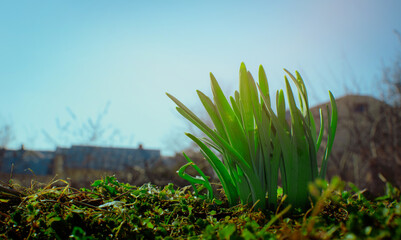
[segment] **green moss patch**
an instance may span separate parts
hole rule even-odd
[[[91,189],[74,189],[65,181],[60,180],[40,189],[22,188],[17,191],[0,191],[0,237],[7,239],[303,239],[401,239],[401,213],[400,192],[391,186],[387,186],[387,194],[379,198],[368,200],[355,186],[348,191],[343,190],[344,184],[337,180],[329,184],[321,183],[311,186],[310,191],[315,198],[312,205],[306,213],[281,204],[284,196],[278,196],[279,200],[278,208],[275,212],[253,210],[252,206],[238,205],[230,208],[227,199],[210,201],[201,195],[195,196],[191,187],[177,188],[171,184],[163,188],[149,184],[134,186],[119,182],[115,177],[106,177],[94,182]],[[56,184],[64,183],[66,186],[55,186]]]

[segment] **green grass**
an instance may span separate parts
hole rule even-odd
[[[95,181],[90,189],[76,189],[69,187],[67,182],[60,180],[55,184],[65,183],[64,187],[49,185],[41,189],[19,188],[20,196],[14,192],[0,191],[0,238],[11,239],[303,239],[401,239],[401,212],[400,191],[388,185],[386,195],[369,201],[354,185],[350,184],[352,190],[344,191],[345,184],[337,179],[328,184],[322,181],[310,186],[311,195],[315,198],[314,204],[306,212],[295,209],[287,210],[281,204],[274,212],[266,210],[258,211],[249,206],[241,205],[229,206],[227,199],[218,202],[202,199],[201,195],[195,196],[191,187],[176,188],[171,184],[161,189],[150,184],[135,186],[122,183],[113,177],[107,177],[103,179]],[[279,194],[277,200],[282,201],[283,196]]]
[[[253,204],[257,209],[276,208],[277,204],[278,177],[280,172],[282,189],[287,196],[286,204],[301,208],[306,208],[309,201],[308,184],[319,178],[325,179],[328,158],[333,145],[337,124],[337,108],[334,97],[329,90],[331,108],[327,105],[328,133],[327,144],[324,149],[324,156],[321,160],[317,158],[324,132],[323,113],[320,109],[320,128],[318,136],[314,118],[309,109],[309,102],[306,87],[300,74],[295,71],[295,76],[285,69],[285,71],[296,87],[299,99],[298,107],[288,79],[285,75],[286,90],[291,119],[289,123],[286,119],[286,104],[283,90],[276,91],[276,113],[271,105],[271,100],[267,78],[263,66],[259,67],[258,83],[256,83],[252,75],[246,68],[245,64],[241,63],[239,74],[239,90],[234,92],[233,96],[226,97],[212,73],[210,75],[213,98],[210,98],[200,91],[196,91],[214,126],[213,130],[181,102],[170,94],[166,94],[177,106],[177,111],[205,134],[208,138],[199,138],[189,133],[185,134],[200,147],[202,153],[216,173],[221,183],[230,204],[235,205],[239,202],[243,204]],[[214,199],[209,180],[190,158],[183,154],[189,162],[181,168],[178,175],[193,184],[202,184],[208,191],[209,198]],[[185,169],[190,166],[194,167],[200,175],[197,179],[185,173]]]

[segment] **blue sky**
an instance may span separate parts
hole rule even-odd
[[[8,147],[17,148],[23,143],[27,148],[42,149],[54,149],[56,145],[67,146],[84,142],[77,132],[90,117],[95,121],[98,115],[108,106],[101,125],[108,131],[96,145],[112,145],[118,147],[137,147],[140,142],[146,148],[161,149],[163,154],[170,155],[189,142],[183,134],[190,126],[175,111],[175,105],[166,97],[165,92],[171,93],[190,107],[200,109],[196,93],[197,89],[209,94],[209,72],[213,73],[224,89],[230,94],[238,88],[238,71],[242,61],[256,77],[259,64],[264,65],[272,91],[283,88],[283,67],[292,71],[299,70],[306,82],[309,91],[311,106],[328,100],[327,90],[331,90],[337,98],[349,92],[378,96],[377,85],[383,65],[389,65],[401,49],[393,29],[401,30],[401,1],[391,0],[283,1],[92,1],[39,1],[1,1],[0,9],[0,125],[11,124],[15,137]],[[69,123],[70,132],[61,131],[57,121],[63,126]],[[112,129],[120,130],[118,136],[111,141]],[[50,141],[45,132],[55,140]]]

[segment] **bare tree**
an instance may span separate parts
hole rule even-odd
[[[401,187],[401,179],[398,177],[401,172],[401,52],[399,52],[391,66],[383,67],[381,79],[378,79],[378,84],[386,87],[381,94],[382,101],[367,96],[353,95],[349,95],[345,98],[339,100],[339,122],[335,145],[333,149],[332,158],[329,164],[328,176],[339,175],[346,181],[351,181],[361,188],[366,188],[376,195],[382,194],[384,190],[385,180],[396,186]],[[395,31],[399,39],[401,45],[401,38],[399,33]]]
[[[395,107],[401,107],[401,51],[399,51],[397,56],[396,58],[390,67],[384,67],[382,73],[382,81],[387,87],[386,91],[382,93],[382,98],[387,102]],[[401,47],[401,34],[396,30],[395,29],[394,32],[397,36]]]
[[[75,113],[69,108],[66,109],[69,115],[70,119],[62,123],[59,119],[56,119],[56,123],[58,128],[59,133],[57,138],[50,135],[47,131],[43,129],[42,132],[45,137],[47,141],[57,146],[64,145],[68,145],[72,143],[78,144],[91,145],[112,145],[118,142],[120,143],[124,142],[127,138],[121,134],[120,130],[114,127],[110,124],[105,125],[104,120],[108,112],[110,106],[110,102],[108,102],[102,111],[98,114],[96,118],[89,117],[86,121],[82,122],[78,119]],[[130,141],[132,143],[132,135]]]
[[[2,126],[0,126],[0,148],[7,148],[7,147],[15,138],[15,137],[12,126],[11,125],[6,123]]]

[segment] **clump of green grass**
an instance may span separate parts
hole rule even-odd
[[[337,124],[337,108],[333,95],[329,91],[331,111],[327,105],[328,127],[328,138],[319,171],[317,155],[322,140],[324,129],[323,113],[320,109],[320,130],[317,134],[314,118],[309,109],[309,102],[306,88],[303,79],[297,71],[294,77],[289,71],[285,71],[298,89],[299,107],[297,105],[289,81],[285,75],[286,90],[291,119],[289,124],[286,119],[286,106],[283,89],[276,92],[276,113],[272,108],[267,78],[263,66],[259,67],[259,81],[257,85],[251,74],[242,62],[239,73],[239,91],[235,91],[234,95],[227,100],[213,74],[210,74],[213,100],[198,90],[197,92],[200,99],[214,125],[215,129],[210,128],[178,99],[167,93],[168,97],[176,103],[178,112],[206,134],[207,138],[200,139],[189,133],[185,134],[190,138],[200,147],[202,153],[216,172],[227,196],[229,202],[232,206],[238,203],[254,205],[260,210],[269,207],[274,210],[277,206],[278,175],[280,171],[283,191],[287,198],[286,203],[296,208],[307,208],[309,201],[308,183],[314,182],[317,178],[325,179],[328,158],[333,145]],[[178,171],[179,175],[190,182],[195,188],[195,184],[201,184],[208,190],[209,198],[213,199],[213,192],[207,176],[184,154],[188,162]],[[192,165],[199,173],[201,177],[195,177],[185,174],[185,169]],[[221,159],[211,150],[215,150],[223,157]]]
[[[315,200],[313,206],[306,211],[292,212],[280,205],[273,211],[258,211],[241,204],[230,207],[227,198],[220,203],[197,197],[188,187],[176,188],[171,184],[161,189],[150,184],[135,186],[119,182],[115,177],[106,177],[94,182],[90,189],[75,189],[70,187],[66,181],[58,180],[66,186],[54,186],[55,182],[40,189],[27,188],[21,191],[0,191],[0,238],[9,239],[401,239],[401,202],[399,190],[388,185],[386,195],[373,200],[366,199],[361,191],[351,184],[351,191],[344,191],[344,183],[335,178],[329,184],[322,180],[310,185],[310,193]],[[278,195],[279,202],[281,203],[283,195]]]

